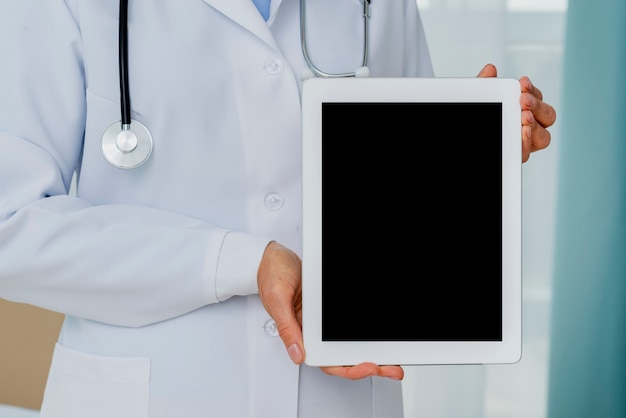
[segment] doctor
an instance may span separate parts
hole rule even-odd
[[[54,352],[41,418],[156,418],[187,417],[329,418],[402,417],[401,367],[369,364],[320,370],[302,365],[304,355],[299,324],[301,198],[300,175],[300,77],[307,67],[300,41],[300,5],[298,0],[273,0],[267,11],[250,0],[130,0],[128,11],[128,71],[132,126],[146,126],[151,136],[128,139],[127,147],[151,145],[148,158],[134,169],[117,167],[103,156],[102,133],[120,118],[120,79],[118,49],[120,10],[118,0],[0,0],[0,297],[64,313],[66,317]],[[374,0],[371,6],[368,67],[372,77],[433,76],[431,62],[414,0]],[[363,37],[362,5],[356,0],[310,0],[306,9],[306,45],[316,66],[330,72],[352,71],[361,64]],[[521,79],[523,161],[531,151],[548,146],[555,113],[526,77]],[[75,171],[78,179],[75,196],[67,194]],[[482,76],[496,76],[494,66],[486,66]]]

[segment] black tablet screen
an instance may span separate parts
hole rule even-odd
[[[502,103],[439,103],[324,103],[322,110],[322,339],[327,341],[497,341],[502,339]]]

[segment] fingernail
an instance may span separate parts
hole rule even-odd
[[[289,356],[293,363],[298,364],[302,361],[302,352],[299,345],[298,344],[294,344],[288,347],[288,352]]]

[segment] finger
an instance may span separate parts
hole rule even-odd
[[[287,350],[288,355],[294,364],[301,364],[305,358],[305,352],[303,346],[303,337],[300,323],[294,310],[286,307],[284,309],[280,308],[275,310],[273,316],[279,335]]]
[[[295,308],[292,302],[294,298],[293,294],[286,293],[281,295],[284,297],[276,297],[269,301],[268,305],[272,308],[268,311],[274,320],[278,333],[286,348],[289,356],[293,363],[300,364],[304,361],[305,355],[303,345],[303,337],[301,327],[301,321],[298,313],[299,309]]]
[[[363,363],[353,366],[346,366],[324,367],[321,368],[322,371],[327,374],[353,380],[356,380],[377,375],[379,366],[373,363]]]
[[[398,366],[381,366],[379,376],[384,377],[390,378],[398,380],[402,380],[404,377],[404,370],[402,367]]]
[[[278,333],[286,348],[290,359],[296,364],[300,364],[304,361],[305,355],[303,347],[303,338],[299,316],[300,316],[293,307],[291,301],[293,296],[286,293],[279,297],[275,294],[270,295],[266,294],[264,303],[268,312],[273,319]]]
[[[528,161],[530,156],[531,151],[532,137],[531,130],[529,126],[522,126],[521,132],[522,134],[522,162],[524,163]]]
[[[321,370],[325,373],[331,375],[349,379],[352,380],[356,380],[368,377],[377,376],[390,378],[398,380],[402,380],[404,376],[404,369],[400,366],[379,366],[373,363],[366,362],[353,366],[322,367]]]
[[[525,76],[524,76],[519,79],[522,93],[527,92],[538,98],[539,100],[543,100],[543,95],[540,89],[534,86],[529,77]]]
[[[497,68],[492,64],[486,64],[480,71],[477,76],[478,77],[484,78],[491,77],[497,77]]]
[[[527,109],[522,112],[522,137],[523,147],[527,148],[528,153],[547,148],[550,144],[551,140],[551,134],[545,127],[538,123],[537,123],[533,113]]]
[[[520,97],[520,104],[522,111],[528,111],[532,112],[533,119],[533,123],[539,123],[542,127],[547,128],[553,125],[556,119],[556,112],[553,107],[542,101],[532,94],[527,92],[523,92]]]
[[[556,110],[551,106],[543,101],[543,95],[540,89],[534,86],[528,77],[525,76],[520,79],[521,91],[520,104],[523,110],[531,110],[535,119],[535,121],[545,128],[552,126],[556,120]]]

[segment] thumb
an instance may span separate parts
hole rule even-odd
[[[492,64],[486,64],[480,71],[477,77],[497,77],[497,68]]]
[[[303,340],[302,331],[296,318],[290,315],[289,315],[279,317],[276,321],[276,325],[278,329],[280,337],[282,340],[287,350],[288,355],[294,364],[300,364],[304,361],[305,357],[303,346]]]
[[[301,327],[301,297],[296,297],[298,301],[294,309],[291,301],[293,297],[288,293],[283,293],[283,289],[279,287],[278,291],[261,287],[259,293],[262,299],[263,303],[273,320],[273,331],[277,331],[283,343],[292,362],[296,364],[300,364],[304,361],[305,355],[303,347],[303,335]],[[283,295],[287,295],[286,299]]]

